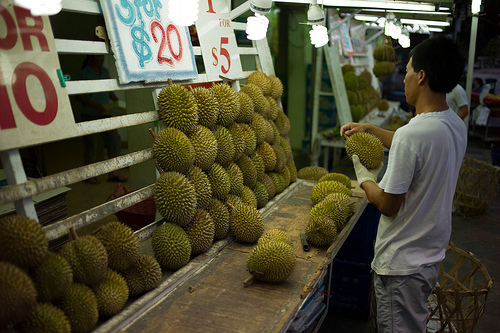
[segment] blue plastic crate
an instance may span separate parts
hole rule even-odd
[[[380,217],[380,213],[374,205],[368,204],[351,232],[340,249],[335,258],[340,260],[351,261],[361,263],[371,263],[374,255],[374,243]]]
[[[329,312],[333,312],[343,315],[360,319],[367,320],[369,316],[370,295],[371,281],[372,277],[370,265],[366,263],[359,263],[355,262],[338,260],[337,259],[332,262],[332,270]]]

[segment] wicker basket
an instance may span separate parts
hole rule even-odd
[[[440,321],[440,329],[436,332],[447,332],[468,333],[472,332],[477,322],[484,312],[488,293],[491,288],[493,281],[485,267],[471,252],[467,252],[457,248],[451,241],[446,252],[447,256],[440,266],[440,281],[434,290],[437,300],[437,307],[432,309],[429,317],[431,321]]]
[[[471,333],[480,318],[484,312],[488,293],[491,288],[493,281],[486,269],[478,259],[470,252],[463,251],[450,242],[447,248],[446,257],[440,265],[439,276],[439,281],[430,299],[434,300],[435,304],[428,303],[430,310],[428,328],[428,332],[438,332]],[[376,318],[377,318],[375,296],[372,286],[372,293],[369,323],[370,333],[376,333],[377,329]],[[431,331],[429,327],[433,328]]]
[[[498,182],[500,175],[500,169],[488,163],[475,159],[465,157],[463,163],[460,169],[459,175],[453,202],[456,207],[458,212],[466,216],[478,215],[482,213],[489,207],[492,200],[496,197],[498,190]]]

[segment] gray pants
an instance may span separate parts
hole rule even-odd
[[[419,273],[405,276],[391,276],[374,274],[374,286],[377,308],[377,319],[378,333],[425,333],[429,313],[427,305],[427,300],[436,285],[439,273],[439,263],[434,265],[424,267]]]

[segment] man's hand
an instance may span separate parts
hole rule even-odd
[[[352,159],[357,179],[358,183],[361,187],[362,183],[363,183],[367,181],[371,181],[375,183],[377,182],[377,176],[383,166],[383,162],[380,163],[380,164],[377,168],[368,170],[365,166],[364,167],[361,163],[359,159],[358,155],[354,154],[353,156],[352,154]]]

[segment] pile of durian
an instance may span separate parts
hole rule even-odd
[[[346,64],[342,66],[343,77],[353,121],[357,122],[362,118],[376,106],[380,99],[380,95],[371,84],[372,78],[372,74],[366,70],[365,70],[358,75],[356,75],[354,66],[350,64]]]
[[[354,201],[351,198],[351,181],[349,177],[341,173],[329,173],[327,169],[317,166],[309,166],[303,168],[298,171],[298,178],[317,182],[312,189],[310,197],[313,204],[305,230],[306,240],[312,245],[318,247],[323,247],[331,245],[336,239],[339,232],[343,229],[352,210]]]
[[[259,209],[275,196],[285,190],[298,176],[288,138],[290,122],[284,111],[279,109],[277,102],[283,91],[282,82],[275,76],[268,76],[263,72],[255,71],[248,77],[247,82],[238,92],[226,83],[216,84],[209,88],[199,87],[194,89],[171,83],[162,89],[158,97],[159,116],[166,128],[155,136],[153,146],[154,156],[161,174],[155,183],[154,200],[158,211],[166,221],[152,234],[152,246],[155,257],[163,269],[176,270],[187,264],[193,256],[208,251],[214,242],[230,235],[239,242],[255,244],[264,232],[264,222]]]
[[[97,323],[99,318],[107,318],[120,312],[130,296],[136,296],[154,288],[159,284],[162,274],[160,266],[153,257],[139,254],[139,242],[131,228],[119,222],[110,222],[94,232],[94,234],[79,237],[73,229],[69,241],[57,252],[48,250],[48,240],[42,227],[38,222],[23,216],[12,215],[0,219],[0,331],[31,332],[89,332]]]
[[[395,71],[396,64],[395,61],[395,51],[392,45],[386,44],[376,46],[373,53],[374,60],[378,61],[376,62],[373,68],[373,74],[378,78],[386,78],[391,76]]]

